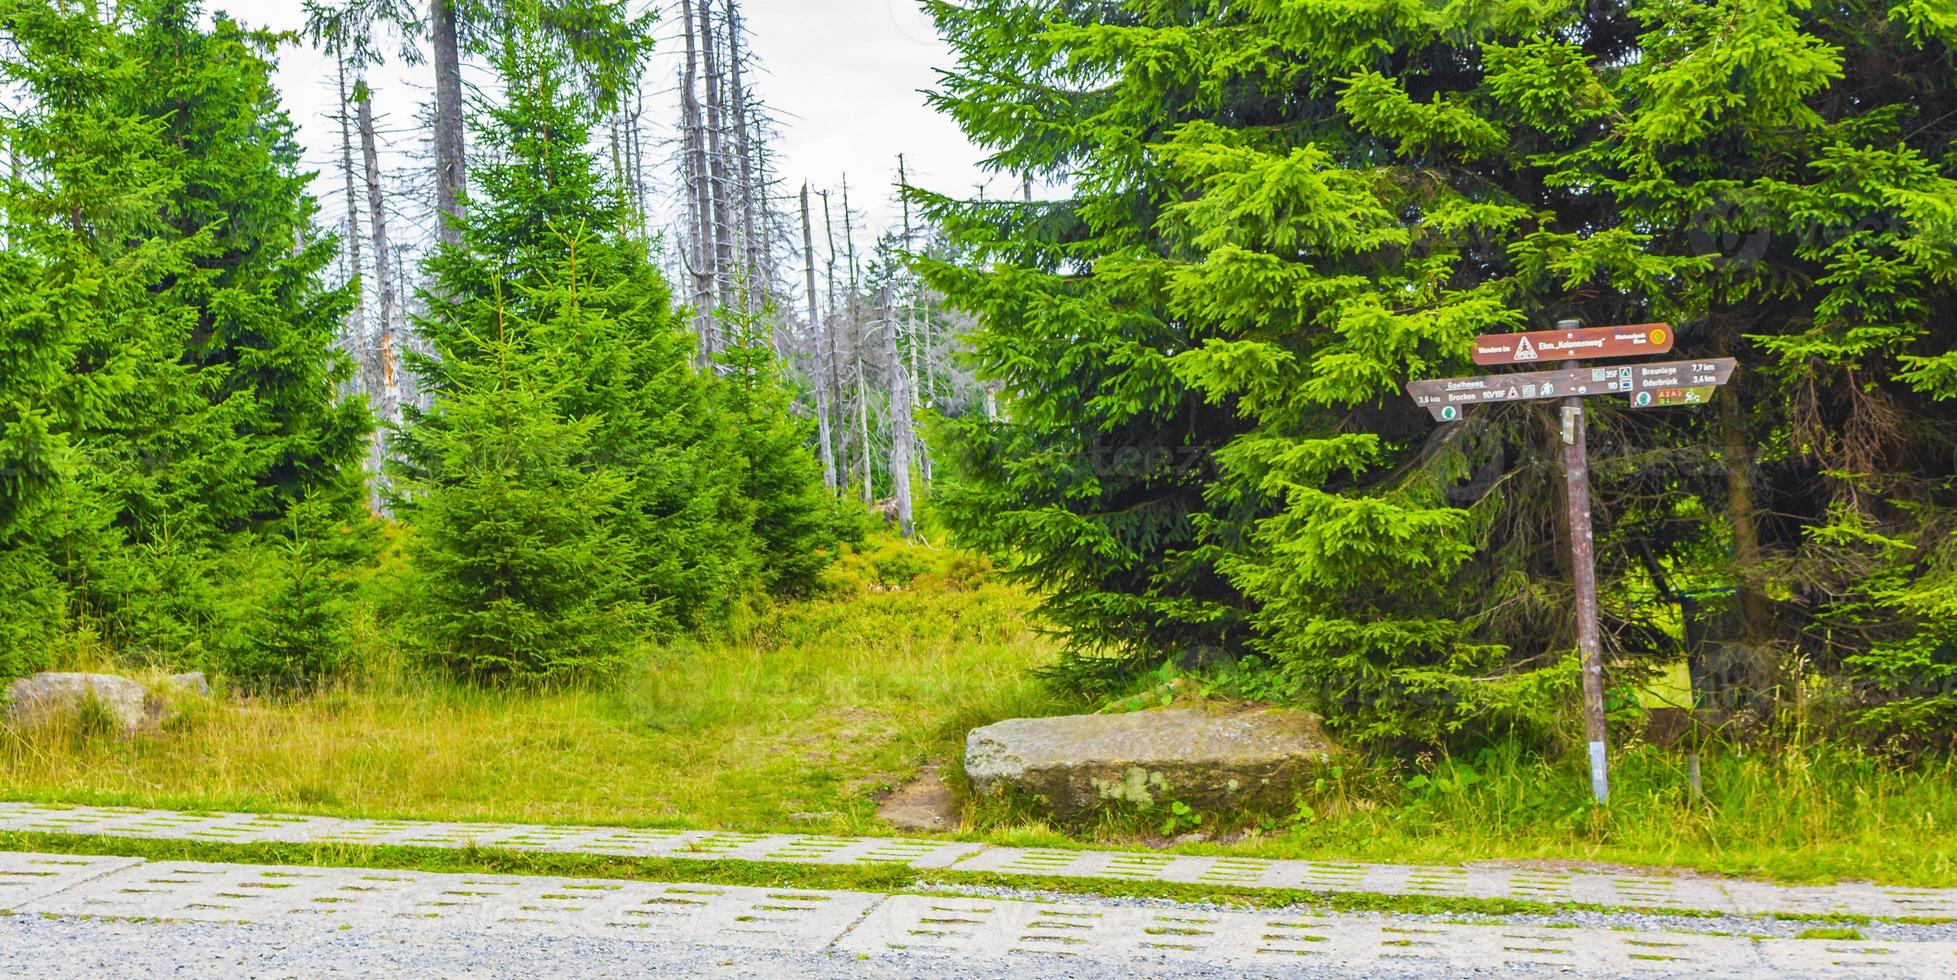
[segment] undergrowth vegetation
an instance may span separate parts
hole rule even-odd
[[[1201,814],[1167,800],[1149,810],[1108,813],[1093,827],[1069,835],[1045,826],[1034,811],[999,805],[978,806],[974,826],[989,838],[1028,845],[1065,846],[1082,837],[1110,844],[1181,837],[1178,850],[1257,857],[1443,864],[1490,860],[1675,867],[1792,881],[1857,880],[1939,887],[1957,886],[1957,856],[1946,843],[1957,818],[1957,768],[1943,760],[1902,768],[1850,745],[1833,744],[1722,748],[1702,757],[1703,795],[1694,797],[1684,757],[1652,746],[1631,747],[1614,762],[1612,803],[1606,808],[1592,804],[1581,758],[1549,758],[1523,751],[1511,742],[1466,756],[1366,757],[1333,769],[1286,814]]]
[[[1414,862],[1521,860],[1668,865],[1796,880],[1863,877],[1914,886],[1957,884],[1957,860],[1945,843],[1957,820],[1957,772],[1944,760],[1909,766],[1836,742],[1709,746],[1703,760],[1703,798],[1692,795],[1682,754],[1643,745],[1619,753],[1610,808],[1590,805],[1580,758],[1536,755],[1509,742],[1463,755],[1351,755],[1282,813],[1198,813],[1170,798],[1149,809],[1107,813],[1088,826],[1055,827],[1033,808],[970,799],[957,768],[969,729],[1008,717],[1205,701],[1236,703],[1242,686],[1175,677],[1104,705],[1066,699],[1032,676],[1058,649],[1035,625],[1032,597],[1001,581],[982,558],[876,537],[825,572],[817,598],[748,612],[731,639],[691,638],[642,646],[612,678],[486,687],[454,681],[391,641],[384,625],[366,615],[352,633],[358,669],[312,694],[257,695],[240,689],[186,702],[163,734],[124,741],[105,731],[0,732],[0,785],[8,798],[83,803],[436,819],[599,823],[886,835],[877,800],[926,765],[940,765],[964,801],[964,836],[1003,843],[1059,847],[1148,845],[1245,856]],[[97,670],[104,653],[71,647],[62,666]],[[366,594],[391,588],[385,570],[360,584]]]
[[[1051,652],[1030,625],[1025,594],[991,578],[964,556],[880,540],[824,573],[823,598],[750,611],[729,639],[686,638],[642,645],[614,676],[486,686],[456,681],[402,645],[389,625],[372,614],[400,584],[387,570],[361,584],[374,598],[353,631],[351,672],[307,695],[223,691],[190,722],[156,739],[81,738],[69,730],[0,731],[0,784],[10,798],[411,817],[788,828],[845,832],[874,829],[875,794],[909,777],[923,761],[955,759],[969,727],[1002,718],[1072,710],[1029,675]],[[64,652],[64,668],[101,669],[108,654],[77,646]]]

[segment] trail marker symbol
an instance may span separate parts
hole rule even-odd
[[[1473,361],[1478,365],[1513,365],[1551,356],[1564,358],[1561,370],[1525,372],[1409,382],[1407,393],[1440,422],[1457,422],[1466,404],[1549,399],[1562,395],[1561,420],[1579,650],[1582,658],[1582,689],[1593,795],[1599,804],[1608,803],[1609,791],[1602,655],[1590,497],[1584,397],[1622,394],[1635,409],[1702,404],[1731,379],[1737,364],[1732,358],[1640,363],[1606,368],[1582,368],[1577,358],[1613,358],[1670,353],[1675,339],[1671,327],[1664,323],[1585,328],[1576,321],[1560,321],[1556,330],[1477,337]]]
[[[1559,326],[1557,330],[1480,336],[1475,339],[1474,363],[1484,366],[1500,366],[1549,359],[1587,359],[1647,356],[1670,353],[1675,339],[1669,324],[1654,323],[1622,326],[1584,328]]]

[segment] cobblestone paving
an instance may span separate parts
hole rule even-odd
[[[1853,883],[1824,886],[1792,886],[1732,879],[1600,871],[1394,865],[1006,847],[937,840],[534,825],[398,821],[252,814],[202,813],[0,802],[0,830],[233,842],[334,843],[444,847],[476,846],[541,852],[827,864],[894,863],[920,869],[955,869],[1003,874],[1193,883],[1351,893],[1526,900],[1546,903],[1735,914],[1854,915],[1882,918],[1957,919],[1957,890],[1899,888]]]
[[[1502,924],[1468,925],[1402,920],[1383,915],[1317,915],[1065,902],[673,884],[524,876],[447,874],[338,868],[254,866],[0,853],[0,876],[30,878],[32,883],[0,890],[0,912],[72,920],[284,927],[307,931],[437,938],[578,937],[719,948],[884,958],[936,958],[945,963],[1066,959],[1095,967],[1155,965],[1240,968],[1252,972],[1311,967],[1346,972],[1447,975],[1493,970],[1607,976],[1718,975],[1819,975],[1932,976],[1957,974],[1957,942],[1879,942],[1770,939],[1657,931],[1577,930]]]

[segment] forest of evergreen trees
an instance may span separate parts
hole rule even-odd
[[[1245,696],[1310,706],[1354,744],[1431,747],[1501,737],[1546,744],[1568,729],[1577,681],[1555,422],[1548,408],[1505,404],[1438,427],[1401,394],[1407,380],[1466,372],[1472,336],[1558,322],[1675,324],[1681,354],[1738,358],[1739,379],[1705,409],[1642,413],[1604,406],[1594,420],[1595,510],[1614,711],[1635,712],[1652,678],[1685,661],[1700,704],[1762,726],[1795,701],[1887,746],[1948,743],[1957,714],[1957,19],[1946,0],[1870,8],[1770,0],[1504,5],[926,0],[956,58],[931,98],[1024,194],[969,200],[915,188],[900,158],[885,188],[784,186],[767,102],[738,1],[318,0],[302,39],[253,29],[187,0],[0,0],[7,176],[0,211],[0,676],[33,670],[78,636],[140,661],[207,665],[238,677],[287,684],[331,674],[344,652],[354,578],[398,550],[401,584],[377,614],[431,662],[471,679],[603,671],[642,637],[721,629],[761,597],[803,595],[882,501],[907,537],[928,500],[959,545],[986,552],[1037,593],[1069,648],[1053,677],[1081,693],[1114,694],[1162,665],[1213,673]],[[269,73],[281,46],[311,43],[336,66],[338,170],[312,185]],[[392,58],[431,76],[418,171],[386,171],[368,71]],[[863,229],[850,195],[895,194],[901,226]],[[654,42],[679,48],[677,79],[648,70]],[[484,67],[494,83],[465,93],[461,65]],[[309,186],[345,197],[328,222]]]
[[[348,223],[322,227],[290,120],[271,82],[272,58],[294,41],[175,0],[91,4],[0,3],[12,111],[0,125],[10,164],[4,199],[0,461],[0,675],[44,668],[61,642],[88,639],[140,663],[207,667],[246,683],[305,684],[344,666],[355,578],[388,548],[403,550],[402,584],[380,612],[404,643],[463,677],[601,672],[643,638],[719,629],[757,597],[805,595],[845,540],[860,540],[869,522],[842,474],[825,474],[775,301],[757,267],[725,268],[726,293],[688,315],[660,269],[638,185],[604,159],[604,132],[638,82],[654,21],[615,5],[517,3],[464,9],[463,47],[431,25],[438,74],[468,56],[492,69],[496,90],[460,108],[461,135],[440,133],[453,109],[437,80],[435,206],[441,232],[412,268],[392,249],[364,67],[378,60],[377,32],[389,27],[411,42],[427,28],[394,3],[311,7],[311,35],[355,75],[343,85]],[[846,319],[858,359],[876,343],[867,315]],[[357,119],[366,173],[353,166],[351,122]],[[881,289],[889,296],[895,260],[885,255]],[[883,370],[901,372],[886,336]],[[869,416],[859,371],[858,421]]]
[[[1512,735],[1529,744],[1569,730],[1577,678],[1555,407],[1479,406],[1458,424],[1436,425],[1403,394],[1407,380],[1467,375],[1473,336],[1556,324],[1674,323],[1684,357],[1737,357],[1740,378],[1705,409],[1639,413],[1599,403],[1592,424],[1593,495],[1613,710],[1634,717],[1653,675],[1688,660],[1699,705],[1772,724],[1791,706],[1885,746],[1949,745],[1957,721],[1957,137],[1957,16],[1936,0],[1867,6],[1770,0],[1498,5],[932,0],[927,4],[959,55],[935,101],[1008,172],[1071,182],[1071,195],[1032,203],[932,200],[928,212],[950,231],[956,260],[927,262],[930,281],[985,324],[974,336],[979,374],[1003,386],[1004,420],[965,419],[948,442],[941,507],[967,540],[1008,556],[1073,642],[1060,674],[1075,686],[1104,691],[1165,660],[1239,675],[1246,692],[1312,705],[1356,743],[1433,746]]]

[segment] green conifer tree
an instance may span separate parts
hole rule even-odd
[[[20,461],[8,505],[35,516],[0,544],[34,582],[55,576],[70,623],[154,656],[180,659],[198,654],[186,641],[228,632],[212,625],[229,616],[221,553],[244,544],[302,495],[357,499],[356,460],[366,414],[335,391],[351,367],[330,343],[351,294],[325,288],[318,275],[332,256],[332,241],[314,239],[292,127],[277,105],[266,56],[277,39],[219,17],[206,28],[196,4],[131,0],[105,10],[32,0],[8,0],[0,9],[13,51],[2,69],[24,99],[3,124],[20,172],[6,189],[9,263],[31,285],[6,297],[8,329],[36,338],[37,356],[57,377],[24,370],[19,383],[41,385],[45,398],[21,416],[20,438],[33,447]]]
[[[417,433],[424,469],[407,483],[404,516],[415,528],[409,550],[414,600],[410,635],[438,661],[460,676],[481,680],[602,672],[617,664],[646,621],[635,543],[618,531],[618,515],[629,503],[629,480],[623,472],[589,463],[597,418],[568,418],[561,403],[572,374],[561,361],[566,355],[544,340],[549,326],[504,309],[488,335],[471,339],[476,356],[446,362],[444,390]],[[575,281],[557,291],[565,304],[574,307]]]
[[[1716,411],[1629,416],[1595,405],[1596,507],[1614,679],[1628,687],[1651,660],[1677,654],[1646,565],[1695,590],[1731,589],[1734,609],[1712,632],[1775,668],[1795,656],[1867,676],[1920,732],[1949,716],[1952,655],[1936,621],[1949,593],[1951,324],[1931,311],[1957,306],[1952,256],[1957,103],[1948,13],[1904,3],[1872,22],[1864,11],[1775,0],[1354,8],[1295,2],[1042,4],[929,2],[959,61],[936,99],[1009,173],[1067,177],[1071,194],[1048,203],[930,201],[962,254],[930,268],[938,288],[986,321],[974,344],[983,376],[1003,386],[1008,420],[963,422],[943,509],[968,537],[1007,556],[1074,640],[1076,681],[1173,658],[1263,656],[1293,693],[1359,741],[1437,743],[1551,726],[1571,687],[1570,601],[1561,543],[1554,422],[1540,405],[1478,409],[1467,422],[1438,430],[1400,391],[1407,379],[1468,372],[1472,336],[1575,318],[1592,324],[1673,321],[1683,356],[1738,356],[1742,379]]]
[[[753,509],[751,524],[760,549],[759,562],[764,587],[780,595],[807,595],[817,587],[819,573],[836,558],[840,547],[838,502],[822,485],[820,464],[810,450],[814,435],[813,422],[793,414],[794,395],[783,381],[780,362],[767,342],[760,312],[721,312],[728,343],[714,358],[721,368],[719,391],[723,417],[733,425],[735,449],[741,464],[741,492]]]
[[[625,233],[626,207],[587,147],[596,108],[571,84],[566,52],[528,20],[514,20],[493,61],[504,82],[504,102],[486,108],[475,121],[486,162],[472,170],[475,190],[457,246],[445,247],[429,261],[431,308],[442,312],[421,325],[438,355],[420,364],[439,400],[451,383],[450,373],[487,356],[496,311],[507,308],[519,343],[552,346],[559,355],[542,367],[564,373],[543,381],[565,418],[592,426],[581,462],[625,475],[625,499],[610,519],[620,534],[634,542],[635,567],[627,570],[666,629],[718,626],[758,577],[748,506],[742,496],[732,430],[718,414],[713,378],[694,372],[692,338],[672,310],[670,288],[647,254],[646,245]],[[402,445],[411,470],[431,467],[423,434],[442,420],[413,419]]]

